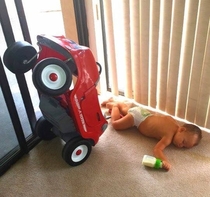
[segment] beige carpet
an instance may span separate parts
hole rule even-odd
[[[62,158],[61,153],[63,145],[59,138],[53,140],[48,142],[43,141],[39,144],[27,155],[9,169],[0,179],[0,197],[45,197],[49,196],[54,197],[149,197],[159,197],[157,196],[166,197],[201,197],[210,197],[210,138],[209,133],[204,133],[202,142],[198,146],[188,150],[177,149],[172,146],[167,149],[166,152],[172,164],[172,169],[168,172],[161,170],[156,170],[142,166],[142,158],[144,154],[152,154],[152,149],[156,141],[143,136],[134,129],[118,132],[112,129],[111,124],[101,137],[99,142],[93,149],[91,155],[85,163],[76,167],[69,167]]]

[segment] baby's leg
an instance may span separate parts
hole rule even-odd
[[[127,115],[128,111],[130,108],[128,105],[122,102],[119,102],[118,105],[120,111],[123,116]]]
[[[126,104],[124,102],[120,102],[115,101],[111,102],[106,103],[106,108],[110,110],[114,109],[113,108],[113,106],[117,106],[121,115],[125,116],[127,113],[130,107]]]
[[[118,106],[117,105],[113,105],[112,107],[111,116],[111,121],[112,123],[120,119],[121,118],[121,114]]]
[[[121,117],[120,111],[117,105],[114,105],[112,109],[111,116],[111,121],[112,125],[115,130],[121,130],[129,128],[133,126],[134,124],[134,120],[132,115],[130,114],[126,114],[125,116]]]

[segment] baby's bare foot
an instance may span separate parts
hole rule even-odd
[[[114,100],[112,96],[111,98],[110,98],[107,100],[102,102],[101,105],[102,107],[106,107],[107,103],[115,101]]]
[[[112,106],[117,106],[118,108],[118,103],[116,102],[109,102],[107,103],[106,104],[106,108],[108,109],[112,109],[114,107]]]

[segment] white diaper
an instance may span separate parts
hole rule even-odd
[[[134,119],[134,125],[138,128],[141,122],[143,122],[148,116],[152,115],[149,111],[141,107],[137,106],[137,107],[130,108],[128,111],[128,113],[132,115]]]

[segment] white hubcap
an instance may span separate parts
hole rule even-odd
[[[88,152],[88,147],[85,145],[81,145],[77,147],[72,153],[72,154],[71,158],[73,162],[78,162],[84,159]]]
[[[41,74],[41,79],[44,85],[49,88],[52,89],[56,90],[60,88],[65,84],[66,80],[66,75],[63,69],[55,64],[51,64],[51,65],[46,66],[43,70]]]

